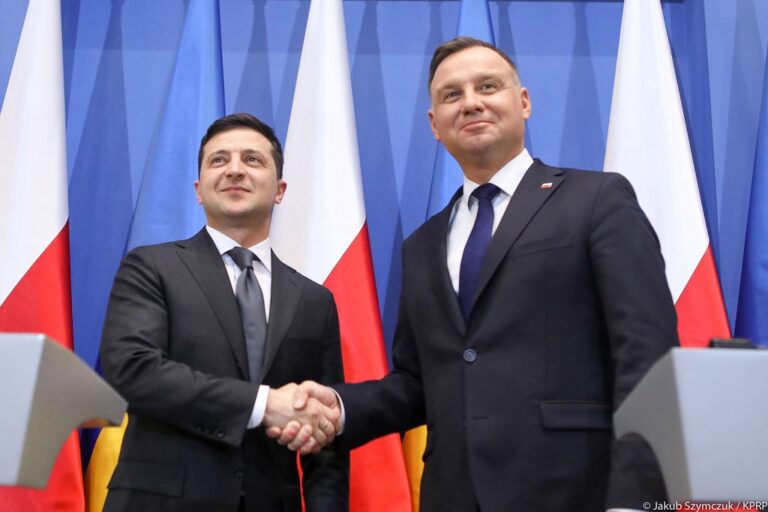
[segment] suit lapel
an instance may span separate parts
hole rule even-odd
[[[456,201],[462,196],[464,187],[460,187],[453,196],[446,207],[435,217],[433,224],[433,233],[429,234],[428,238],[433,240],[438,250],[436,264],[427,263],[434,273],[434,281],[437,285],[437,298],[442,301],[445,309],[451,321],[459,332],[464,336],[466,328],[459,304],[457,295],[453,287],[447,265],[447,246],[451,215]]]
[[[542,164],[538,159],[528,170],[511,198],[507,208],[497,229],[491,241],[483,263],[475,302],[489,282],[503,259],[528,224],[541,207],[559,186],[563,180],[562,171]]]
[[[247,380],[249,376],[245,343],[241,320],[236,300],[223,261],[207,231],[203,228],[200,232],[191,239],[177,243],[177,253],[202,291],[219,322],[220,326],[224,332],[232,350],[242,377]]]
[[[263,371],[263,375],[267,374],[281,343],[293,321],[300,299],[303,287],[294,270],[283,263],[272,252],[272,273],[271,300]]]

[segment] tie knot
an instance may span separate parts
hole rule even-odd
[[[254,261],[258,259],[254,253],[247,249],[242,247],[233,247],[228,253],[233,260],[241,270],[251,267]]]
[[[483,199],[491,200],[500,192],[500,188],[492,183],[487,183],[477,187],[471,194],[474,197],[479,200],[485,200]]]

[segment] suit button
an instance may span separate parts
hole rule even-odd
[[[215,432],[215,436],[219,439],[223,438],[224,436],[224,435],[223,431],[219,430],[218,430],[216,431]]]
[[[477,354],[475,350],[471,349],[466,349],[463,353],[463,358],[466,362],[471,363],[473,363],[477,358]]]
[[[239,469],[238,469],[234,471],[234,476],[239,479],[242,479],[243,477],[243,470]]]

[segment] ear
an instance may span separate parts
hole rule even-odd
[[[277,185],[277,192],[274,201],[275,204],[280,204],[284,198],[285,192],[287,188],[287,184],[285,180],[279,179]]]
[[[520,87],[520,96],[522,111],[523,119],[527,120],[531,117],[532,107],[528,89],[524,87]]]
[[[430,107],[428,111],[428,116],[430,124],[430,127],[434,136],[436,140],[440,141],[441,139],[436,124],[435,120],[434,107]]]
[[[199,180],[195,180],[194,185],[196,197],[198,204],[202,204],[202,199],[200,193],[200,184]]]

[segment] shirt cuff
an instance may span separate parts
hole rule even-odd
[[[335,395],[341,411],[340,418],[340,428],[336,433],[336,437],[342,434],[344,430],[345,422],[345,410],[343,402],[340,396],[335,389],[331,388]]]
[[[264,385],[260,385],[257,394],[253,409],[252,410],[251,415],[246,428],[251,429],[255,428],[261,425],[265,414],[270,386]]]

